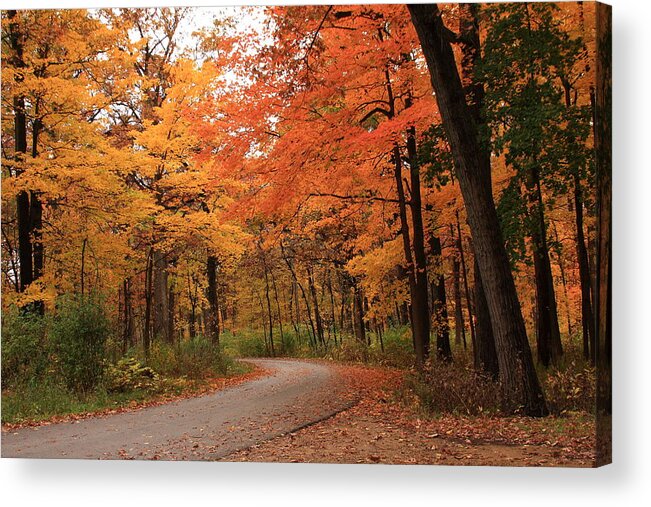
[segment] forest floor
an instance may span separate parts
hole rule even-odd
[[[405,371],[352,365],[332,365],[345,380],[351,398],[358,397],[358,403],[328,419],[299,430],[253,446],[223,458],[224,461],[335,463],[465,465],[590,467],[594,465],[595,432],[594,419],[588,414],[577,413],[543,418],[482,416],[466,417],[455,415],[424,416],[414,407],[406,408],[404,401],[396,398]]]

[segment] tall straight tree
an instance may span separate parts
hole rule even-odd
[[[464,198],[478,263],[484,285],[495,336],[499,364],[503,408],[509,412],[522,411],[529,416],[545,416],[548,412],[544,396],[536,373],[509,261],[502,238],[492,193],[490,166],[481,155],[478,127],[468,107],[450,41],[450,32],[444,25],[437,5],[420,5],[410,4],[408,8],[422,47],[443,122],[454,158],[461,190]]]

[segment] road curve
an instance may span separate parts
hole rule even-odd
[[[225,457],[235,451],[292,431],[333,414],[349,405],[351,401],[344,396],[343,386],[335,371],[326,364],[284,359],[257,359],[249,361],[268,370],[269,375],[215,393],[124,413],[38,427],[2,432],[2,457],[41,458],[118,459],[215,460]]]

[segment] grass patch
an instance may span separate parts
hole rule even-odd
[[[104,383],[88,393],[76,393],[68,390],[63,383],[53,381],[45,382],[30,382],[3,389],[2,396],[2,424],[15,424],[44,421],[57,417],[122,408],[165,398],[202,392],[214,378],[231,378],[252,372],[253,366],[239,361],[232,361],[226,374],[211,375],[201,379],[190,379],[186,377],[164,378],[154,388],[150,387],[121,390],[114,389]]]

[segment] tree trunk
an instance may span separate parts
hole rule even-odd
[[[599,413],[612,414],[611,366],[612,362],[612,185],[612,133],[611,128],[612,106],[612,73],[611,64],[612,40],[611,9],[609,5],[597,4],[597,38],[598,46],[597,57],[594,125],[597,177],[597,250],[596,261],[595,306],[596,319],[595,323],[597,378],[597,406]],[[610,447],[606,439],[606,448],[598,450],[598,460],[608,462],[610,455]],[[598,420],[598,425],[604,424]]]
[[[133,315],[131,299],[131,284],[129,278],[125,278],[123,281],[123,293],[124,297],[123,312],[123,322],[122,351],[123,355],[126,354],[128,349],[133,343]]]
[[[308,265],[307,271],[308,277],[308,285],[311,297],[312,297],[314,314],[317,335],[318,341],[321,346],[325,345],[324,333],[323,326],[317,295],[313,274],[311,269]]]
[[[461,245],[460,238],[457,238],[455,242],[457,249],[457,254],[453,256],[452,262],[453,266],[453,292],[455,308],[455,343],[458,347],[463,343],[464,349],[468,348],[467,347],[465,329],[465,325],[462,306],[461,289],[461,282],[460,284],[461,272],[459,258],[457,255],[461,256]],[[451,238],[455,236],[454,230],[452,225],[450,225]]]
[[[547,229],[544,216],[544,205],[538,172],[535,168],[529,171],[527,180],[530,220],[530,235],[533,251],[536,294],[537,320],[536,325],[538,358],[543,365],[548,367],[550,363],[556,364],[562,354],[562,350],[556,300],[547,239]]]
[[[418,313],[418,317],[421,321],[418,325],[418,332],[420,337],[416,342],[421,349],[420,353],[424,360],[428,357],[430,344],[430,320],[429,315],[427,257],[425,250],[425,245],[420,184],[420,170],[418,162],[415,127],[410,127],[407,132],[407,149],[410,172],[410,202],[413,230],[413,243],[415,278],[415,289],[417,293],[417,305],[411,308]],[[408,96],[405,102],[405,108],[410,108],[412,99]],[[449,346],[449,335],[448,337],[448,348]]]
[[[207,259],[207,277],[208,285],[206,294],[209,306],[206,325],[208,337],[213,345],[218,347],[220,340],[219,317],[219,309],[217,285],[217,279],[218,261],[215,255],[209,255]]]
[[[474,296],[477,321],[475,326],[476,346],[474,355],[475,359],[475,367],[482,370],[487,373],[496,381],[499,375],[499,365],[489,310],[478,266],[475,258],[474,270],[475,276]]]
[[[362,291],[357,281],[353,281],[353,321],[355,336],[358,341],[366,346],[366,333],[364,321],[364,311]]]
[[[590,269],[584,231],[583,202],[583,194],[581,180],[578,167],[575,167],[572,176],[574,199],[574,204],[576,235],[576,246],[579,268],[581,292],[582,331],[583,354],[585,359],[590,359],[591,355],[590,349],[594,340],[594,332],[595,334],[592,301],[592,293]],[[571,93],[571,84],[568,80],[564,80],[563,84],[565,91],[565,104],[568,109],[572,106]],[[581,7],[581,21],[582,29],[584,32],[583,12]],[[594,94],[591,94],[591,102],[594,109]]]
[[[43,276],[44,268],[44,250],[42,240],[42,218],[43,208],[38,191],[30,191],[30,231],[32,244],[33,264],[33,281],[37,280]],[[40,113],[40,100],[37,100],[35,106],[35,113],[36,117],[33,121],[32,128],[32,158],[38,157],[38,141],[40,133],[42,129],[42,122],[38,116]],[[41,316],[44,312],[44,302],[41,300],[34,302],[34,308]]]
[[[162,338],[165,342],[170,342],[171,338],[168,334],[168,263],[163,253],[157,249],[154,249],[153,258],[153,334],[154,338]]]
[[[543,392],[537,377],[511,270],[501,233],[492,193],[490,166],[482,156],[477,126],[468,108],[451,46],[437,5],[408,5],[424,53],[444,126],[454,159],[458,178],[466,207],[480,272],[485,289],[495,337],[499,363],[503,406],[504,410],[511,413],[521,411],[528,416],[543,416],[548,414]]]
[[[30,233],[30,205],[28,192],[23,190],[18,193],[17,198],[18,255],[19,261],[19,289],[22,293],[33,282],[32,247]],[[14,121],[14,138],[15,160],[17,164],[16,177],[24,171],[21,166],[24,162],[27,149],[27,136],[25,102],[24,96],[16,95],[13,99]],[[25,65],[23,58],[23,48],[25,36],[20,32],[19,22],[15,20],[17,15],[16,10],[9,10],[7,16],[10,21],[9,26],[10,41],[13,54],[9,62],[17,71],[14,79],[19,86],[25,80],[21,72]]]
[[[411,248],[410,228],[408,220],[406,200],[402,178],[402,158],[399,147],[395,146],[393,150],[394,173],[399,203],[399,213],[401,225],[401,234],[403,242],[403,248],[407,265],[407,269],[411,299],[411,319],[412,335],[415,351],[417,368],[422,368],[427,358],[429,346],[429,311],[427,297],[427,285],[424,293],[421,285],[417,283],[415,264]]]
[[[280,334],[281,344],[281,348],[284,354],[285,346],[285,339],[283,325],[283,320],[279,298],[277,286],[273,270],[270,269],[271,278],[275,301],[278,313],[278,319]]]
[[[268,318],[269,326],[269,337],[271,356],[275,358],[275,349],[273,337],[273,315],[271,306],[270,293],[270,289],[268,275],[268,269],[265,261],[263,261],[264,274],[265,286],[265,296],[267,307]]]
[[[434,259],[435,273],[432,283],[432,294],[433,300],[432,311],[435,324],[437,339],[437,357],[442,360],[446,361],[450,361],[452,357],[450,342],[446,292],[445,285],[445,279],[442,267],[442,253],[440,240],[437,236],[431,235],[430,240],[431,253]]]
[[[153,248],[150,248],[147,259],[147,262],[145,278],[145,311],[143,333],[143,347],[146,358],[149,354],[151,339],[151,317],[153,281]]]
[[[334,293],[332,287],[332,275],[330,270],[328,276],[327,287],[329,292],[331,312],[332,332],[335,346],[337,345],[337,331],[335,311],[335,302]]]
[[[175,309],[176,303],[176,296],[173,284],[170,284],[168,295],[168,306],[167,327],[167,331],[170,342],[174,342],[176,338],[175,335],[175,317],[176,313]]]

